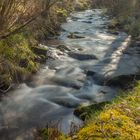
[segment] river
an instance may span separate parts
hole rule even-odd
[[[67,22],[62,24],[62,30],[59,37],[56,38],[59,44],[55,43],[48,43],[49,50],[48,53],[49,58],[46,63],[28,82],[20,84],[17,88],[11,91],[4,97],[0,103],[0,140],[29,140],[34,139],[33,132],[35,128],[41,128],[47,125],[54,125],[58,124],[58,128],[63,132],[68,134],[72,125],[81,126],[83,125],[83,121],[76,117],[73,113],[76,108],[81,105],[87,105],[107,101],[109,101],[116,96],[120,87],[113,84],[106,84],[106,82],[119,76],[135,74],[138,70],[136,63],[139,64],[139,58],[136,54],[132,55],[131,51],[126,51],[131,39],[132,38],[123,32],[118,32],[114,34],[109,33],[107,27],[109,21],[108,17],[102,14],[104,10],[97,9],[93,10],[88,10],[80,12],[74,12],[67,18]]]

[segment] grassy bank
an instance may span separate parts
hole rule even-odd
[[[120,96],[119,96],[110,103],[105,105],[101,110],[95,111],[94,105],[90,107],[90,112],[88,118],[85,123],[85,126],[77,133],[69,137],[67,137],[58,132],[57,130],[53,129],[44,129],[40,131],[40,136],[41,136],[39,140],[127,140],[139,140],[140,138],[140,87],[140,81],[139,80],[132,91],[129,91],[120,93]]]
[[[102,111],[91,113],[89,118],[85,127],[81,129],[79,133],[75,136],[77,136],[77,140],[96,140],[100,139],[115,140],[126,140],[124,139],[131,140],[139,140],[140,138],[140,91],[140,82],[138,82],[133,90],[128,92],[124,92],[118,97],[110,104],[108,104],[104,107]]]

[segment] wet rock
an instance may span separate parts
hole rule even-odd
[[[57,50],[58,48],[59,50],[64,52],[67,51],[71,51],[71,48],[68,46],[66,46],[62,44],[62,45],[57,46]]]
[[[81,106],[75,109],[74,114],[75,115],[84,121],[88,116],[89,118],[89,114],[92,112],[93,113],[97,113],[95,112],[103,110],[104,106],[110,102],[101,102],[103,103],[93,104],[89,106]]]
[[[40,44],[38,46],[34,46],[31,48],[34,53],[38,55],[35,60],[36,61],[41,63],[42,62],[46,62],[47,57],[48,47],[44,45]],[[28,63],[23,63],[26,64]]]
[[[94,79],[95,83],[101,85],[105,85],[106,81],[108,81],[108,77],[105,77],[105,75],[99,74],[94,72],[94,75],[92,75],[92,79]]]
[[[89,17],[88,20],[93,20],[93,17]]]
[[[98,59],[95,55],[91,54],[83,54],[76,52],[78,53],[74,52],[69,52],[68,55],[73,58],[81,61],[84,60],[89,60],[96,59],[97,60]]]
[[[40,44],[36,47],[32,47],[32,49],[34,52],[35,53],[39,55],[45,55],[45,57],[48,50],[48,47],[44,45]]]
[[[109,78],[107,82],[106,80],[106,85],[110,86],[108,85],[118,86],[122,88],[125,88],[126,87],[127,89],[128,85],[132,84],[132,81],[139,80],[140,80],[140,74],[134,74],[136,75],[129,74],[131,75],[123,75],[116,77],[114,77],[110,79]]]
[[[85,37],[77,35],[73,33],[72,33],[66,37],[73,39],[78,39],[85,38]]]
[[[82,48],[78,48],[79,51],[83,51],[83,49]]]
[[[114,35],[119,35],[119,32],[115,30],[108,30],[107,32]]]
[[[88,70],[87,72],[87,76],[93,77],[92,78],[95,82],[97,84],[111,86],[119,87],[122,88],[127,86],[131,83],[133,82],[131,81],[139,80],[140,78],[140,73],[136,71],[137,70],[130,72],[132,71],[128,71],[128,73],[126,70],[126,73],[120,69],[120,70],[117,71],[113,70],[108,70],[108,71],[106,70],[102,73],[101,73],[96,70],[95,71],[93,70]],[[102,67],[99,68],[102,69]],[[125,65],[124,67],[126,67]]]
[[[95,72],[91,71],[87,71],[86,75],[87,73],[87,76],[94,76]]]
[[[82,18],[79,17],[72,17],[73,22],[74,21],[78,21],[77,20]]]
[[[91,24],[93,22],[91,21],[82,21],[82,22]]]

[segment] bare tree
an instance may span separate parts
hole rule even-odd
[[[22,28],[28,24],[32,21],[34,20],[44,12],[46,12],[51,6],[55,4],[58,0],[19,0],[0,0],[0,39],[1,39],[5,38],[11,34],[12,34]]]

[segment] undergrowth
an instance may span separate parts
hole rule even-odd
[[[140,2],[139,0],[120,0],[116,1],[114,0],[114,2],[110,0],[110,6],[108,3],[108,12],[110,16],[111,14],[111,18],[113,18],[112,22],[111,23],[112,27],[117,27],[117,29],[121,30],[123,29],[125,31],[133,37],[135,38],[140,36],[140,16],[139,12]]]

